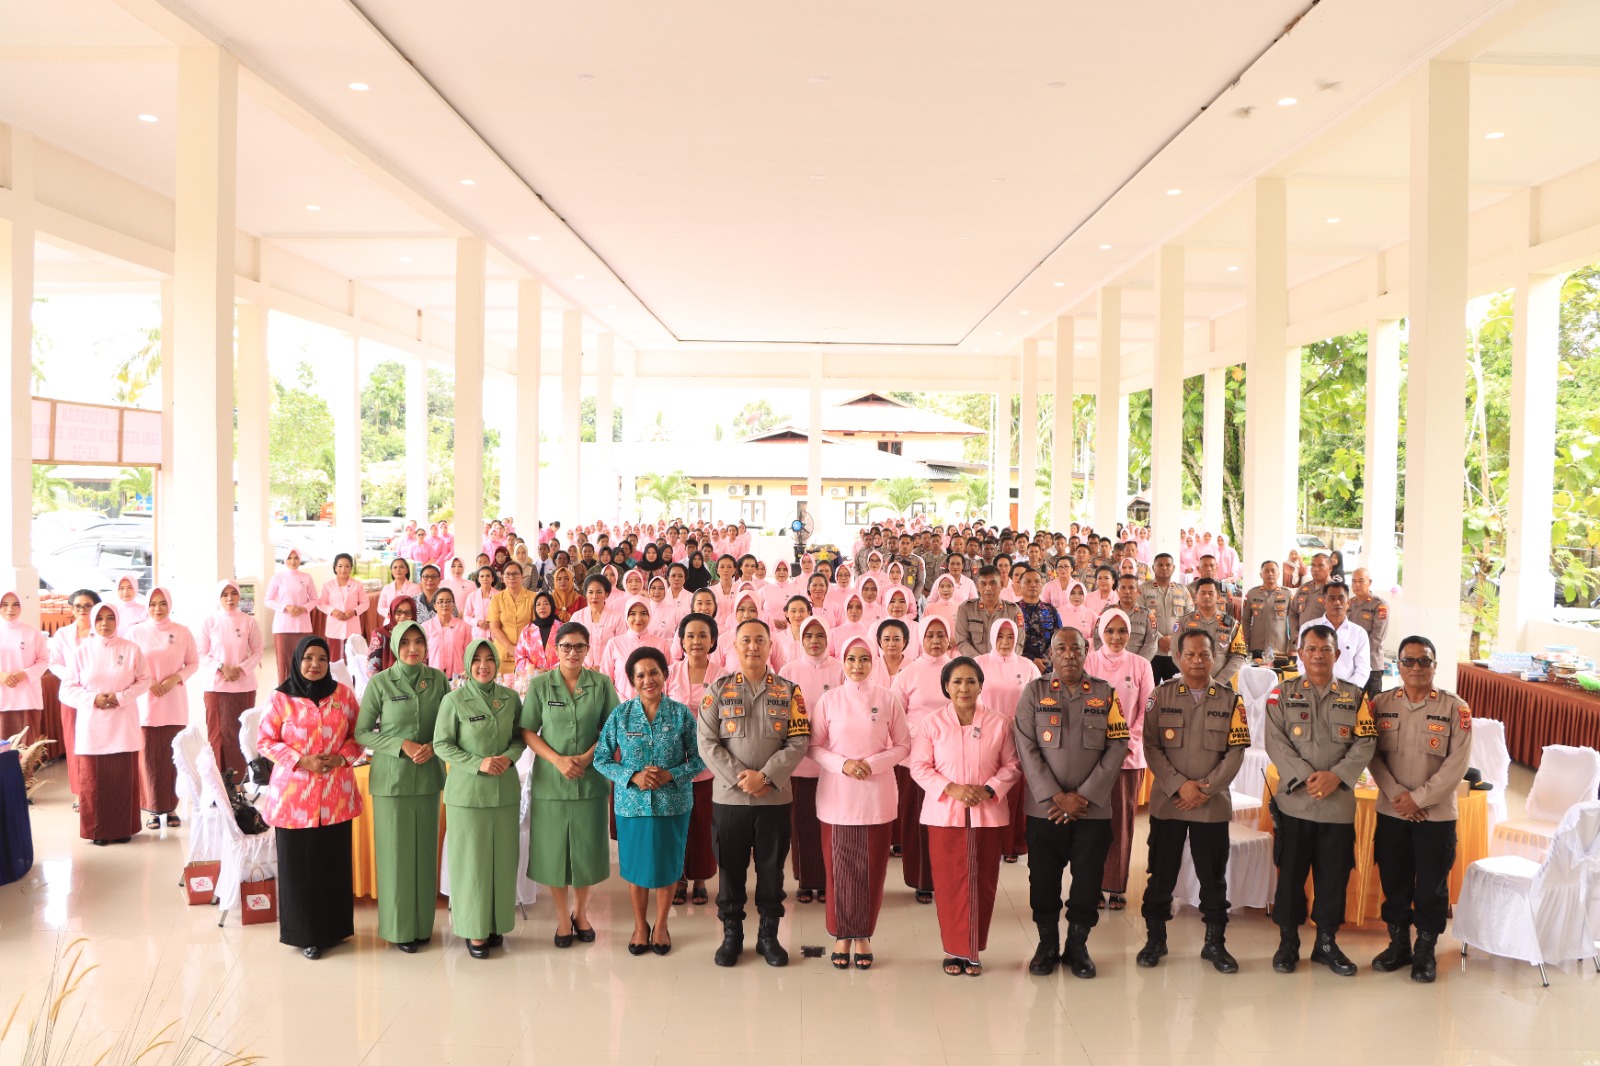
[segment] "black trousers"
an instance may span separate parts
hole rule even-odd
[[[1441,934],[1445,931],[1449,905],[1449,879],[1457,849],[1457,821],[1413,822],[1398,817],[1380,814],[1377,818],[1374,842],[1374,857],[1378,867],[1384,898],[1381,914],[1386,924],[1408,926],[1414,923],[1419,931]]]
[[[1062,907],[1062,881],[1064,873],[1070,865],[1071,883],[1065,902],[1068,922],[1092,927],[1097,923],[1105,863],[1111,843],[1111,823],[1109,819],[1077,819],[1055,824],[1044,818],[1028,816],[1025,833],[1028,849],[1030,905],[1035,923],[1058,925]]]
[[[717,901],[719,918],[723,921],[744,921],[746,913],[748,871],[753,855],[756,874],[755,901],[758,914],[763,918],[783,918],[785,911],[784,870],[791,839],[791,804],[749,806],[712,803],[712,833],[719,874]]]
[[[1308,908],[1305,885],[1308,874],[1312,875],[1315,898],[1309,914],[1319,930],[1334,934],[1343,923],[1349,878],[1354,868],[1354,823],[1325,823],[1302,819],[1284,813],[1280,815],[1274,848],[1279,870],[1273,913],[1274,921],[1285,930],[1295,930],[1306,921]]]
[[[1229,908],[1226,885],[1226,872],[1230,849],[1229,822],[1201,822],[1152,817],[1149,821],[1149,875],[1141,913],[1147,921],[1165,922],[1170,918],[1173,892],[1180,870],[1186,839],[1192,856],[1199,887],[1201,913],[1207,923],[1227,923]]]
[[[1178,675],[1180,671],[1170,655],[1163,655],[1158,653],[1151,660],[1152,670],[1155,682],[1158,685]]]

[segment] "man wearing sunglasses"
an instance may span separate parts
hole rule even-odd
[[[1400,686],[1384,692],[1372,703],[1379,741],[1370,768],[1379,789],[1374,851],[1384,895],[1382,913],[1390,938],[1389,946],[1372,961],[1373,969],[1389,973],[1409,964],[1412,981],[1431,983],[1436,977],[1435,941],[1445,928],[1449,905],[1449,881],[1457,846],[1457,790],[1471,755],[1471,711],[1457,695],[1437,690],[1433,685],[1437,656],[1433,643],[1423,636],[1407,636],[1399,646]],[[1417,928],[1415,949],[1410,942],[1413,920]]]

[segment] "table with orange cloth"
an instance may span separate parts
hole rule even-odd
[[[362,802],[362,813],[354,820],[352,828],[352,877],[355,897],[379,898],[375,865],[374,820],[371,816],[370,764],[363,764],[353,769],[356,786]],[[444,835],[446,819],[441,792],[439,846],[439,861],[442,865],[444,853]]]
[[[1356,788],[1355,843],[1355,868],[1351,875],[1346,904],[1346,924],[1360,925],[1370,918],[1381,919],[1382,889],[1374,858],[1374,840],[1377,823],[1377,788]],[[1471,791],[1463,781],[1458,787],[1457,846],[1455,860],[1449,879],[1449,897],[1452,905],[1458,900],[1466,867],[1476,860],[1488,856],[1488,826],[1487,791]],[[1269,765],[1266,772],[1266,796],[1277,794],[1280,776],[1275,765]],[[1263,802],[1258,829],[1273,833],[1270,804]],[[1312,899],[1312,881],[1308,876],[1307,899]]]
[[[1504,722],[1507,746],[1511,759],[1537,770],[1545,745],[1558,744],[1585,747],[1600,747],[1600,696],[1556,682],[1530,682],[1513,675],[1501,674],[1470,663],[1457,664],[1456,691],[1476,716]]]

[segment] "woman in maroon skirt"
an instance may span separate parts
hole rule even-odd
[[[60,627],[48,641],[49,669],[64,687],[70,674],[77,647],[94,638],[92,613],[101,602],[99,594],[87,589],[79,589],[71,594],[69,601],[73,623]],[[61,749],[66,762],[69,790],[75,798],[80,795],[79,767],[76,749],[76,720],[78,708],[66,698],[64,691],[60,691],[59,698],[62,728]],[[75,801],[73,810],[78,810],[80,805]]]
[[[218,609],[204,619],[196,636],[200,666],[198,677],[203,690],[208,736],[219,771],[233,770],[243,779],[246,767],[239,741],[240,717],[256,704],[256,670],[263,656],[262,636],[255,619],[239,610],[240,590],[235,582],[224,580],[217,587]]]
[[[28,729],[27,742],[39,741],[43,724],[43,703],[41,679],[49,664],[48,642],[41,631],[21,620],[22,606],[20,595],[14,591],[0,592],[0,739],[12,737]]]
[[[181,823],[177,815],[176,772],[171,749],[173,739],[189,722],[189,698],[185,682],[197,672],[199,663],[195,640],[189,629],[171,619],[172,598],[168,589],[159,586],[151,591],[147,604],[148,618],[130,629],[127,637],[143,651],[152,675],[151,687],[139,700],[142,737],[140,806],[148,815],[144,828],[158,831],[163,815],[169,828],[177,828]]]
[[[922,718],[949,703],[941,688],[941,673],[949,658],[949,622],[939,615],[923,620],[919,656],[901,669],[891,687],[905,706],[910,730],[914,741]],[[908,758],[899,798],[900,835],[902,844],[902,874],[906,886],[913,889],[917,903],[928,904],[934,903],[934,887],[927,843],[929,834],[921,819],[924,795],[911,770]]]
[[[132,642],[116,635],[118,614],[110,604],[98,604],[93,615],[94,636],[78,645],[62,690],[62,700],[70,700],[80,710],[75,723],[80,790],[80,836],[99,846],[126,842],[139,831],[139,777],[138,754],[142,747],[137,700],[150,686],[151,675],[142,651]]]
[[[679,624],[676,636],[685,656],[671,667],[667,682],[667,695],[698,713],[706,686],[717,679],[710,659],[718,644],[718,627],[713,616],[702,613],[689,613]],[[683,871],[674,893],[673,902],[682,906],[690,897],[695,905],[706,905],[708,900],[706,881],[717,871],[711,824],[712,804],[712,773],[708,768],[692,779],[693,802]],[[688,893],[691,880],[693,884],[692,898]]]

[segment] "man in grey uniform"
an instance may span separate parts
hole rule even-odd
[[[976,658],[991,651],[990,638],[993,624],[1002,618],[1007,618],[1017,623],[1020,631],[1022,616],[1017,604],[1000,599],[1001,579],[998,568],[987,564],[978,571],[976,583],[979,598],[966,600],[957,608],[952,627],[952,635],[960,654]]]
[[[1289,629],[1292,634],[1298,634],[1302,625],[1307,621],[1320,617],[1325,613],[1324,593],[1331,575],[1331,564],[1326,553],[1317,553],[1311,558],[1311,582],[1295,592],[1291,598],[1289,613]]]
[[[1288,613],[1291,596],[1289,591],[1278,584],[1279,571],[1277,563],[1269,560],[1261,565],[1261,584],[1249,590],[1243,604],[1245,639],[1248,653],[1252,660],[1270,667],[1278,655],[1287,653],[1293,646],[1288,625]]]
[[[1150,797],[1148,880],[1142,911],[1147,926],[1147,942],[1135,958],[1140,967],[1155,967],[1167,953],[1166,926],[1170,918],[1172,895],[1180,871],[1186,836],[1197,879],[1206,934],[1201,956],[1222,973],[1237,973],[1238,965],[1225,946],[1225,931],[1228,920],[1226,873],[1230,847],[1231,782],[1238,773],[1251,738],[1241,696],[1213,680],[1215,661],[1213,636],[1202,628],[1182,631],[1176,640],[1181,676],[1158,687],[1146,708],[1143,735],[1144,753],[1154,779]]]
[[[1356,968],[1335,942],[1344,918],[1346,892],[1354,861],[1356,803],[1353,788],[1377,748],[1376,730],[1367,700],[1361,688],[1333,676],[1339,651],[1332,628],[1314,623],[1301,632],[1299,652],[1305,673],[1276,687],[1267,699],[1265,748],[1279,773],[1279,789],[1272,799],[1277,821],[1274,850],[1279,871],[1272,918],[1280,925],[1280,945],[1272,960],[1275,972],[1293,973],[1299,958],[1299,927],[1307,918],[1306,874],[1314,875],[1315,900],[1310,912],[1318,932],[1311,959],[1342,976],[1354,975]]]
[[[1178,620],[1193,610],[1193,601],[1187,589],[1181,584],[1172,580],[1175,568],[1173,557],[1168,553],[1160,553],[1154,559],[1155,579],[1141,586],[1141,603],[1145,609],[1155,614],[1157,621],[1157,648],[1151,662],[1155,680],[1160,683],[1176,675],[1178,671],[1173,659],[1172,639]]]
[[[754,855],[756,871],[755,899],[760,921],[756,949],[771,966],[786,966],[789,956],[778,940],[778,925],[784,914],[784,865],[790,848],[792,791],[789,778],[809,750],[810,724],[800,687],[769,670],[770,630],[759,618],[740,622],[734,633],[741,669],[707,685],[698,713],[698,751],[713,775],[712,831],[720,878],[717,905],[725,936],[713,959],[720,966],[733,966],[742,952],[748,868]]]
[[[1385,665],[1384,641],[1389,617],[1389,606],[1383,599],[1373,595],[1370,570],[1358,567],[1352,574],[1350,603],[1348,609],[1348,619],[1369,635],[1369,680],[1365,688],[1369,699],[1374,699],[1381,692]]]
[[[1129,748],[1129,726],[1114,689],[1106,682],[1083,674],[1087,643],[1077,629],[1065,628],[1055,632],[1049,649],[1054,676],[1029,682],[1019,699],[1013,731],[1023,775],[1031,907],[1040,942],[1029,964],[1029,973],[1047,977],[1062,958],[1059,927],[1063,871],[1070,865],[1072,878],[1067,900],[1068,934],[1064,958],[1075,977],[1093,978],[1097,970],[1085,947],[1090,930],[1097,923],[1105,861],[1111,843],[1110,794]]]
[[[1229,684],[1248,658],[1240,623],[1234,616],[1219,607],[1220,584],[1215,578],[1201,577],[1193,585],[1196,609],[1179,620],[1176,633],[1180,638],[1184,633],[1199,630],[1207,632],[1212,638],[1216,656],[1220,661],[1214,676],[1219,683]]]

